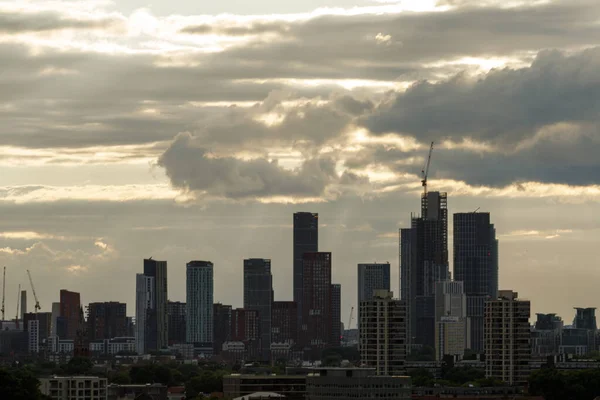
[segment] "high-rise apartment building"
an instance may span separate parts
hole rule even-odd
[[[298,316],[299,322],[302,316],[303,287],[304,283],[303,278],[303,257],[305,253],[309,253],[318,252],[318,214],[305,212],[294,213],[293,221],[293,299],[297,303]]]
[[[393,293],[386,290],[376,290],[371,298],[361,302],[359,306],[360,310],[359,337],[359,348],[362,364],[375,369],[377,375],[403,375],[406,356],[406,340],[407,332],[405,303],[401,300],[393,299]]]
[[[186,270],[187,316],[187,328],[186,333],[187,339],[187,343],[199,344],[212,346],[213,338],[213,289],[214,285],[213,276],[213,263],[208,261],[192,261],[187,264]]]
[[[154,297],[153,295],[154,306],[149,312],[146,323],[148,330],[146,340],[146,348],[150,350],[159,350],[168,346],[168,328],[167,305],[168,298],[167,279],[167,262],[150,259],[144,259],[144,275],[154,278]]]
[[[256,310],[259,314],[261,339],[260,340],[261,356],[263,360],[268,360],[270,355],[272,316],[273,290],[271,268],[271,259],[246,259],[244,262],[244,308],[248,310]]]
[[[529,363],[531,359],[530,332],[530,302],[518,299],[518,293],[507,290],[501,290],[496,299],[485,301],[485,321],[484,325],[485,339],[486,377],[500,380],[510,385],[526,385],[530,372]]]
[[[465,349],[470,348],[470,328],[468,322],[466,306],[466,296],[464,293],[463,283],[455,281],[441,281],[436,283],[435,297],[436,315],[435,348],[437,360],[442,360],[445,355],[450,355],[461,357],[464,355]]]
[[[411,218],[411,229],[401,229],[400,234],[401,295],[407,302],[409,318],[409,343],[414,344],[435,347],[435,282],[448,280],[450,276],[448,262],[448,223],[447,194],[439,192],[429,192],[421,196],[421,216]]]
[[[246,356],[251,359],[256,359],[261,356],[260,341],[261,334],[260,329],[260,318],[257,310],[233,309],[231,316],[231,333],[230,338],[232,342],[240,342],[244,343]]]
[[[154,348],[149,348],[147,338],[151,330],[148,321],[148,317],[155,306],[155,285],[153,277],[142,274],[136,274],[136,319],[135,332],[137,352],[141,355],[146,354],[152,350],[157,350]]]
[[[484,326],[484,306],[486,299],[495,299],[498,291],[498,242],[496,238],[494,225],[490,223],[490,213],[485,213],[460,213],[454,214],[454,279],[464,283],[465,294],[467,295],[467,316],[470,320],[472,349],[478,352],[483,352]]]
[[[72,292],[64,289],[60,291],[60,317],[64,318],[66,328],[64,334],[60,339],[67,340],[76,340],[77,330],[79,322],[79,316],[81,303],[80,302],[80,294],[76,292]]]
[[[231,336],[232,310],[232,305],[224,305],[220,303],[213,304],[213,317],[214,321],[213,330],[213,354],[217,355],[221,353],[223,344],[230,341]]]
[[[358,265],[358,297],[357,295],[358,304],[373,297],[375,290],[390,290],[390,263],[370,263],[372,264],[362,263]],[[358,319],[360,322],[360,315],[358,315]]]
[[[289,344],[297,343],[298,330],[297,309],[296,303],[292,301],[274,301],[272,308],[272,343],[291,343]]]
[[[185,302],[178,302],[168,301],[167,305],[168,315],[168,323],[169,345],[182,344],[186,343],[186,328],[187,330],[186,315],[187,311]]]
[[[127,336],[127,319],[126,304],[117,302],[105,302],[101,303],[90,303],[88,307],[87,329],[89,340],[101,340]]]
[[[27,300],[27,293],[26,289],[21,291],[20,310],[20,319],[24,321],[24,315],[28,313]]]
[[[300,334],[301,342],[305,348],[318,349],[322,349],[329,345],[331,338],[332,327],[331,308],[331,282],[332,258],[330,252],[315,252],[313,253],[304,253],[303,260],[303,307],[302,324]]]
[[[331,284],[331,335],[330,346],[335,347],[339,347],[340,345],[342,333],[341,312],[341,284]]]

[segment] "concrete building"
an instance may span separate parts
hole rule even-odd
[[[257,310],[233,309],[231,316],[231,328],[230,341],[235,342],[243,343],[245,351],[245,360],[251,359],[254,360],[261,358],[260,338],[261,338],[259,313]]]
[[[270,259],[246,259],[244,262],[244,308],[248,310],[257,310],[260,323],[260,355],[263,360],[269,360],[270,353],[272,317],[273,289]]]
[[[90,352],[96,356],[107,355],[116,355],[122,352],[133,353],[137,351],[136,345],[136,341],[134,337],[116,337],[116,338],[96,340],[90,342]]]
[[[341,284],[331,284],[331,335],[330,346],[335,347],[339,347],[340,345],[342,334],[341,309]]]
[[[311,253],[318,252],[318,214],[306,212],[299,212],[293,214],[293,300],[297,303],[298,319],[300,322],[303,314],[302,303],[304,299],[303,290],[304,281],[303,276],[303,259],[305,253]]]
[[[76,292],[72,292],[64,289],[60,291],[60,315],[63,319],[65,324],[65,331],[60,333],[59,335],[61,339],[74,340],[76,339],[78,324],[79,326],[80,314],[80,309],[81,305],[80,300],[80,294]]]
[[[88,307],[87,329],[90,340],[101,340],[127,336],[127,309],[125,303],[113,302],[104,302],[100,303],[90,303]]]
[[[562,333],[564,325],[563,320],[555,314],[542,314],[538,313],[534,328],[531,332],[531,337],[532,355],[539,357],[544,357],[558,355],[559,353],[559,347],[561,344]]]
[[[40,352],[40,322],[37,320],[32,320],[27,322],[28,350],[30,354],[36,354]]]
[[[531,359],[530,332],[530,302],[518,299],[518,293],[507,290],[501,290],[498,295],[498,299],[485,301],[485,345],[486,367],[486,377],[500,380],[510,385],[526,385],[530,372],[529,363]]]
[[[390,290],[390,263],[370,263],[372,264],[362,263],[358,265],[358,293],[357,298],[358,304],[373,297],[375,290]],[[357,319],[360,321],[360,314]]]
[[[436,323],[435,341],[436,359],[441,361],[445,355],[452,355],[461,358],[464,354],[465,349],[470,348],[470,330],[469,321],[467,317],[467,303],[462,282],[452,281],[441,281],[436,283],[435,307]]]
[[[60,312],[61,308],[60,306],[60,302],[53,302],[52,304],[51,315],[52,313],[51,322],[51,335],[58,335],[57,328],[58,318],[60,318]]]
[[[579,329],[593,330],[597,330],[596,318],[595,313],[596,308],[575,308],[576,311],[576,315],[573,323],[573,327]]]
[[[297,343],[298,326],[297,313],[297,306],[295,302],[291,301],[278,301],[273,302],[272,311],[272,343]]]
[[[332,259],[330,252],[318,252],[314,253],[304,253],[303,262],[303,310],[301,330],[300,335],[301,343],[306,350],[311,349],[315,356],[318,352],[320,358],[320,350],[328,346],[331,340],[332,323],[331,314],[331,281]]]
[[[498,245],[494,225],[490,223],[490,213],[460,213],[454,214],[454,229],[453,233],[454,247],[454,280],[464,282],[464,288],[467,299],[467,316],[470,320],[471,332],[471,349],[481,353],[484,349],[484,304],[487,299],[496,299],[498,290]]]
[[[440,318],[436,323],[436,360],[441,361],[445,355],[451,355],[455,357],[455,359],[461,359],[465,352],[467,339],[466,341],[467,328],[466,319],[452,316],[445,316]]]
[[[147,346],[146,338],[150,331],[148,324],[148,320],[149,310],[152,310],[155,304],[154,299],[154,293],[155,287],[154,282],[154,278],[143,274],[136,274],[136,318],[135,333],[137,351],[140,355],[145,354],[150,350]]]
[[[411,229],[402,229],[400,241],[401,297],[407,301],[409,321],[409,343],[435,348],[435,282],[450,279],[448,259],[448,223],[447,194],[439,192],[429,192],[421,196],[421,216],[411,218]]]
[[[393,293],[385,290],[376,290],[373,297],[360,303],[359,348],[362,364],[372,368],[377,375],[398,375],[404,373],[404,365],[406,358],[406,337],[407,333],[406,320],[406,307],[404,302],[393,298]]]
[[[407,376],[377,376],[374,369],[364,368],[319,368],[308,374],[306,378],[306,400],[331,400],[348,399],[363,400],[380,399],[411,400],[411,378]]]
[[[230,305],[224,305],[220,303],[213,304],[213,318],[214,322],[213,327],[213,354],[218,355],[221,353],[223,344],[229,341],[231,336],[232,306]]]
[[[153,307],[147,311],[146,322],[147,330],[146,334],[145,345],[147,350],[159,350],[168,347],[168,327],[167,306],[168,296],[167,273],[167,262],[150,259],[144,259],[144,274],[145,276],[154,278],[153,303]]]
[[[176,344],[186,343],[186,331],[187,327],[186,318],[187,308],[186,303],[168,301],[167,305],[169,333],[169,346]]]
[[[306,392],[306,376],[302,375],[252,375],[235,374],[231,375],[227,375],[223,377],[224,398],[235,398],[243,396],[247,396],[257,392],[271,392],[284,395],[286,399],[297,400],[304,400]]]
[[[122,400],[141,399],[164,400],[168,400],[168,391],[167,386],[156,383],[151,384],[132,384],[124,385],[112,384],[108,385],[107,390],[108,395],[107,400]]]
[[[208,261],[192,261],[187,263],[186,272],[186,286],[187,326],[186,333],[187,343],[203,344],[212,346],[213,338],[213,292],[214,288],[213,267],[213,263]]]
[[[23,322],[24,319],[24,315],[28,313],[27,300],[27,293],[26,289],[21,291],[20,310],[20,318]]]
[[[43,394],[48,396],[53,400],[107,400],[107,379],[103,378],[86,376],[60,377],[56,377],[49,378],[40,378],[40,389]]]

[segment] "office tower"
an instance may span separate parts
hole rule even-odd
[[[60,317],[60,302],[53,302],[52,304],[51,331],[51,335],[55,336],[58,335],[57,328],[58,320]]]
[[[223,344],[230,341],[232,325],[232,305],[224,305],[220,303],[213,304],[213,316],[214,320],[213,333],[213,354],[218,355],[221,353]]]
[[[298,326],[297,315],[297,306],[295,302],[291,301],[278,301],[273,302],[272,311],[272,343],[287,343],[292,344],[297,343]]]
[[[332,324],[331,319],[331,278],[332,260],[330,252],[315,252],[311,253],[304,253],[303,260],[303,309],[302,322],[300,334],[300,339],[305,348],[309,348],[313,349],[316,355],[317,349],[321,349],[327,346],[331,339]]]
[[[372,298],[363,301],[359,304],[361,320],[359,324],[359,348],[361,359],[361,364],[376,369],[377,375],[403,375],[406,356],[406,338],[407,334],[406,317],[406,306],[402,300],[393,299],[393,293],[387,290],[376,290]]]
[[[142,355],[152,350],[157,350],[154,348],[148,348],[147,337],[150,333],[148,321],[148,317],[153,309],[155,304],[154,298],[155,288],[154,278],[143,274],[136,274],[136,323],[135,327],[136,335],[136,345],[138,354]]]
[[[129,337],[135,337],[136,333],[135,332],[135,317],[127,317],[126,320],[126,326],[127,332],[126,336]]]
[[[364,301],[372,298],[375,290],[390,290],[390,264],[388,263],[380,264],[382,263],[373,263],[369,264],[363,263],[358,265],[358,295],[357,299],[359,304]],[[358,315],[358,319],[360,322],[360,315]],[[351,327],[347,327],[348,330]]]
[[[340,345],[342,333],[341,318],[341,284],[331,284],[331,333],[330,346],[335,347],[339,347]]]
[[[27,314],[28,311],[27,306],[27,292],[26,290],[22,290],[21,292],[20,309],[21,307],[20,315],[20,319],[23,320],[24,320],[24,315]]]
[[[318,214],[305,212],[294,213],[293,241],[293,299],[297,305],[299,322],[303,314],[302,303],[304,297],[302,292],[303,288],[303,259],[304,253],[313,252],[318,252]]]
[[[496,238],[494,226],[490,222],[490,213],[459,213],[454,215],[454,279],[464,283],[465,294],[467,295],[467,316],[470,320],[471,330],[472,350],[479,352],[483,352],[484,328],[484,304],[487,298],[495,299],[498,291],[498,242]]]
[[[232,310],[231,318],[231,331],[230,340],[233,342],[242,342],[245,347],[246,356],[251,359],[256,359],[260,357],[260,339],[261,335],[260,328],[260,318],[257,310],[238,309],[240,308]]]
[[[573,324],[574,328],[579,329],[593,330],[597,330],[596,318],[595,313],[596,308],[575,308],[576,312],[576,315],[574,319]]]
[[[186,303],[168,301],[167,306],[168,313],[169,339],[169,345],[180,344],[186,343],[186,311],[187,313]]]
[[[60,291],[60,315],[64,320],[66,327],[65,331],[60,338],[61,339],[75,340],[77,329],[79,323],[80,301],[80,294],[76,292],[71,292],[64,289]]]
[[[447,193],[429,192],[421,196],[421,216],[411,218],[411,229],[401,229],[400,248],[401,278],[401,296],[407,300],[409,320],[409,343],[414,344],[435,347],[435,282],[449,279],[448,258],[448,222]]]
[[[90,340],[101,340],[127,336],[126,321],[126,304],[117,302],[105,302],[101,303],[90,303],[88,307],[88,334]]]
[[[199,344],[212,346],[213,338],[213,263],[208,261],[190,261],[186,267],[187,328],[186,331],[187,343]]]
[[[271,333],[271,309],[273,301],[273,292],[271,268],[271,260],[267,259],[246,259],[244,262],[244,308],[248,310],[256,310],[259,314],[261,338],[260,339],[261,355],[263,360],[268,360],[270,355]]]
[[[144,275],[154,278],[154,283],[155,287],[153,293],[154,306],[149,311],[146,322],[147,326],[146,341],[146,350],[159,350],[168,346],[168,331],[167,308],[168,295],[167,284],[167,262],[150,259],[144,259]]]
[[[559,354],[559,346],[561,345],[561,341],[563,329],[563,322],[561,318],[555,314],[542,314],[538,313],[534,327],[531,333],[531,339],[532,355],[540,357],[545,357]]]
[[[485,301],[485,320],[484,324],[485,338],[486,377],[500,380],[510,385],[525,385],[530,374],[529,363],[531,358],[530,337],[530,302],[518,299],[518,293],[507,290],[499,291],[498,298]]]
[[[470,348],[470,329],[466,315],[466,296],[464,293],[463,283],[454,281],[441,281],[436,283],[435,293],[436,321],[435,341],[436,357],[437,360],[443,360],[444,355],[450,355],[461,357],[464,355],[465,349]]]

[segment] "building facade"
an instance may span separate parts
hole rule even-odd
[[[303,258],[305,253],[311,253],[318,252],[318,213],[300,212],[294,213],[293,220],[293,300],[297,303],[298,319],[300,322],[302,315],[302,302],[304,298],[303,291],[304,284],[303,275]]]
[[[435,298],[436,316],[435,347],[437,360],[442,360],[445,355],[452,355],[458,358],[462,358],[466,349],[470,348],[470,330],[469,321],[467,317],[467,303],[462,282],[452,281],[441,281],[436,283],[436,293]]]
[[[576,315],[574,319],[573,327],[579,329],[593,330],[597,330],[596,316],[595,315],[596,308],[575,308],[576,312]]]
[[[65,330],[60,339],[75,340],[79,323],[79,316],[81,304],[80,301],[80,294],[76,292],[72,292],[64,289],[60,291],[60,316],[65,320]]]
[[[406,358],[407,347],[406,304],[401,300],[393,299],[393,293],[386,290],[376,290],[372,298],[360,303],[359,344],[359,350],[362,364],[373,369],[377,375],[399,375],[404,373],[404,366]]]
[[[105,378],[83,376],[67,377],[55,377],[49,378],[40,378],[40,390],[44,395],[48,396],[53,400],[107,400],[107,379]]]
[[[146,339],[150,331],[148,324],[148,316],[155,305],[154,298],[154,293],[155,287],[154,282],[154,278],[143,274],[136,274],[136,319],[135,332],[137,351],[140,355],[145,354],[150,350],[154,350],[148,348]]]
[[[304,253],[303,262],[303,299],[302,322],[300,334],[301,344],[307,349],[322,349],[328,346],[331,340],[332,325],[331,310],[331,281],[332,259],[330,252],[318,252],[314,253]]]
[[[213,330],[213,354],[217,355],[221,353],[223,344],[230,341],[232,324],[232,305],[224,305],[220,303],[213,304],[213,317],[214,321]]]
[[[530,302],[518,299],[518,293],[504,290],[499,292],[497,299],[485,301],[485,337],[486,377],[500,380],[509,385],[526,385],[530,372],[531,349],[530,342]]]
[[[341,310],[341,293],[342,289],[340,284],[331,284],[331,335],[330,346],[335,347],[339,347],[341,342],[342,333]]]
[[[208,261],[192,261],[187,263],[186,272],[186,285],[187,327],[186,331],[187,343],[210,344],[212,348],[213,336],[213,289],[214,285],[213,268],[213,263]]]
[[[373,297],[375,290],[390,290],[390,263],[370,263],[372,264],[362,263],[358,265],[358,293],[357,298],[358,304]],[[358,319],[360,322],[360,315],[358,315]],[[346,327],[346,329],[350,329],[350,327]]]
[[[298,326],[297,313],[297,306],[295,302],[291,301],[274,301],[272,308],[272,343],[297,343]]]
[[[261,356],[263,360],[268,360],[270,352],[271,338],[273,291],[271,268],[271,260],[267,259],[246,259],[244,262],[244,308],[248,310],[254,310],[258,311],[260,323],[260,340]]]
[[[306,376],[302,375],[250,375],[237,374],[233,375],[227,375],[223,377],[223,385],[224,397],[230,399],[248,396],[254,393],[261,392],[270,392],[285,396],[286,399],[295,400],[305,400],[306,388]]]
[[[260,329],[260,318],[257,310],[237,309],[233,309],[231,316],[231,327],[230,342],[244,343],[244,360],[256,360],[262,358],[260,343],[261,334]]]
[[[490,223],[490,213],[456,213],[454,217],[454,280],[464,282],[464,288],[467,299],[467,316],[470,320],[471,332],[471,346],[474,351],[483,352],[484,330],[484,307],[486,299],[495,299],[498,291],[498,242],[496,238],[494,225]]]
[[[168,301],[167,305],[168,319],[169,346],[186,343],[186,333],[187,325],[186,318],[187,310],[186,303]]]
[[[88,307],[88,315],[87,319],[88,329],[88,335],[90,340],[101,340],[127,336],[127,311],[125,303],[113,302],[103,302],[101,303],[90,303]]]
[[[149,310],[146,319],[147,330],[146,337],[146,348],[150,350],[159,350],[168,347],[168,328],[167,305],[168,298],[167,281],[167,262],[150,259],[144,259],[144,275],[150,277],[154,278],[154,295],[153,297],[154,307]]]

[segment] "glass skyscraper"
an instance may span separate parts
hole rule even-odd
[[[187,309],[186,322],[187,326],[186,333],[186,339],[187,343],[212,347],[213,337],[213,263],[208,261],[189,261],[186,266],[186,305]]]

